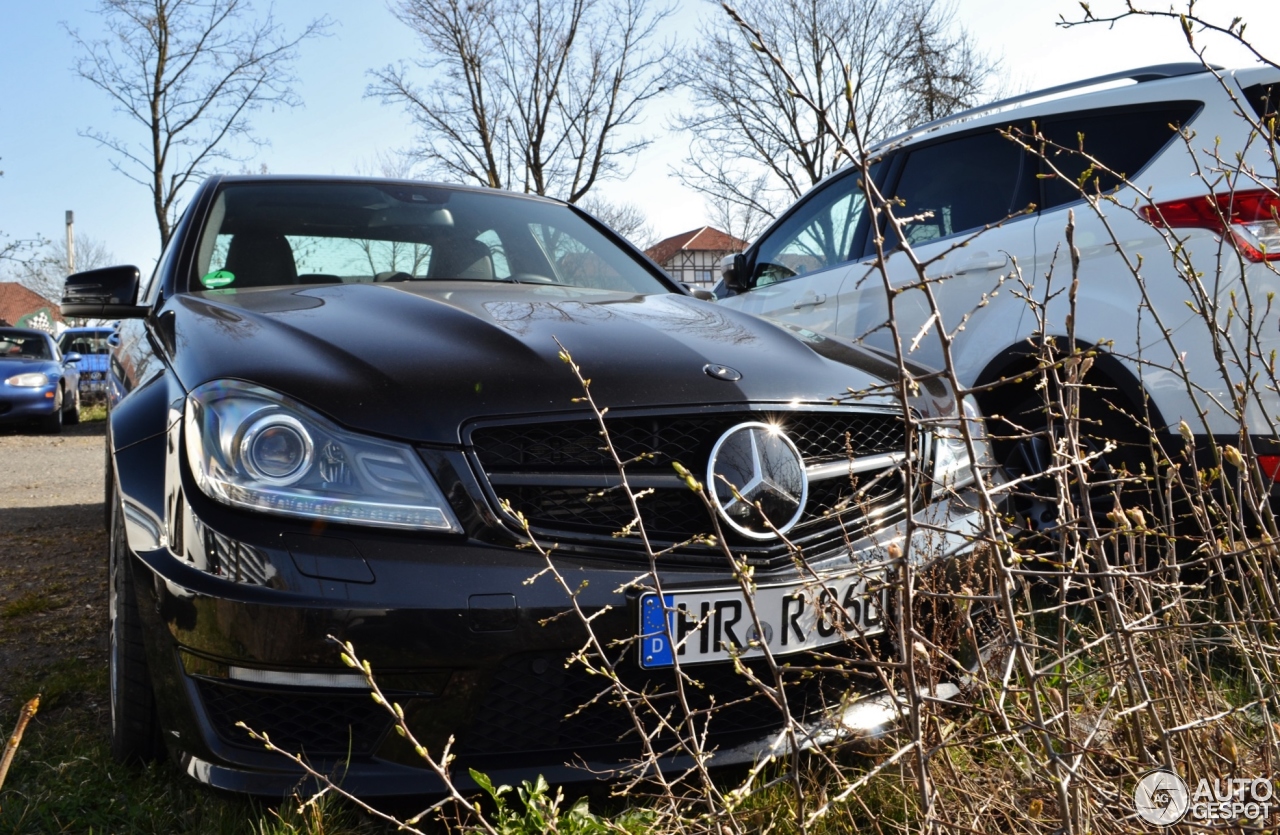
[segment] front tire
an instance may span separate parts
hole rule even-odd
[[[141,622],[138,612],[132,569],[119,500],[112,494],[108,499],[112,506],[109,563],[109,676],[111,719],[111,753],[116,762],[129,764],[150,762],[159,759],[163,749],[152,684],[145,653]]]
[[[993,445],[998,460],[1009,477],[1026,479],[1023,488],[1015,492],[1011,504],[1020,525],[1037,534],[1057,538],[1064,520],[1058,518],[1061,482],[1048,471],[1055,461],[1053,440],[1063,437],[1064,417],[1047,412],[1043,395],[1025,394],[1009,408],[994,411],[1007,417],[992,427]],[[1078,509],[1081,516],[1091,515],[1100,529],[1109,529],[1115,524],[1108,514],[1116,508],[1116,497],[1123,497],[1123,507],[1141,506],[1149,503],[1132,481],[1133,475],[1140,472],[1149,453],[1131,418],[1109,407],[1103,398],[1092,392],[1081,395],[1077,419],[1081,453],[1095,455],[1086,467],[1090,485],[1086,493],[1070,473],[1071,495],[1067,497]],[[1098,455],[1108,442],[1115,442],[1115,448],[1106,454]]]
[[[63,419],[64,424],[69,425],[75,425],[80,423],[81,399],[79,390],[78,388],[73,391],[70,407],[66,412]]]

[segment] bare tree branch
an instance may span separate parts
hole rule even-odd
[[[593,194],[583,199],[577,204],[642,250],[656,242],[654,230],[643,210],[632,202],[612,202],[597,195]]]
[[[637,123],[646,103],[664,91],[662,71],[673,55],[672,47],[656,43],[656,28],[671,12],[646,0],[538,0],[528,4],[511,0],[447,1],[399,0],[394,13],[421,39],[423,55],[411,64],[399,63],[374,71],[367,94],[404,107],[421,133],[415,154],[434,176],[580,201],[598,182],[623,175],[628,160],[650,143],[626,130]],[[424,72],[431,80],[420,84],[417,73]]]
[[[688,168],[675,172],[686,185],[704,193],[712,204],[725,204],[767,221],[837,167],[855,121],[869,143],[911,124],[926,121],[977,104],[985,96],[1000,64],[977,48],[968,32],[956,26],[953,6],[936,0],[914,0],[899,5],[880,0],[747,0],[736,9],[756,26],[763,41],[748,41],[728,14],[704,25],[682,64],[686,68],[679,80],[691,94],[691,107],[674,122],[692,136]],[[841,131],[834,137],[823,123],[825,118]],[[775,56],[790,73],[785,73],[766,55]],[[817,111],[800,102],[811,101]]]
[[[297,35],[288,34],[269,9],[265,17],[254,19],[249,0],[101,0],[97,12],[104,18],[107,36],[94,39],[66,27],[81,54],[74,67],[78,74],[107,95],[127,121],[145,130],[145,138],[89,128],[80,133],[113,152],[113,168],[151,191],[162,247],[167,244],[186,187],[212,171],[218,161],[246,161],[231,147],[238,141],[256,145],[265,143],[252,135],[248,116],[265,105],[296,106],[301,101],[294,91],[293,65],[300,42],[323,33],[329,24],[325,18],[312,21]]]
[[[8,273],[17,281],[47,299],[56,301],[62,298],[66,277],[71,273],[65,237],[60,237],[46,242],[29,257],[20,261]],[[100,240],[82,234],[75,237],[76,271],[85,271],[107,266],[115,262],[115,257]]]

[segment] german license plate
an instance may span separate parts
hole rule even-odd
[[[880,575],[855,574],[818,578],[786,584],[756,587],[753,601],[760,628],[756,627],[743,590],[738,587],[673,591],[661,596],[650,591],[640,599],[640,665],[645,668],[670,667],[678,657],[681,664],[695,664],[727,660],[734,656],[753,657],[764,655],[763,644],[776,656],[812,649],[883,631],[883,581]]]

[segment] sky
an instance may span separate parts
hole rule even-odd
[[[149,190],[113,170],[111,153],[80,133],[92,129],[125,135],[140,128],[114,113],[107,97],[74,74],[76,48],[65,26],[91,38],[103,31],[102,19],[87,0],[0,0],[0,191],[0,232],[9,238],[62,238],[66,210],[74,210],[76,234],[100,241],[121,262],[150,271],[160,250]],[[320,15],[333,20],[328,36],[303,43],[295,69],[303,106],[255,113],[252,122],[256,135],[270,143],[256,151],[248,167],[284,174],[344,174],[372,170],[377,156],[412,146],[415,132],[402,108],[365,97],[369,70],[420,54],[411,31],[395,18],[383,0],[276,0],[273,13],[293,32]],[[1079,18],[1079,4],[1070,0],[954,0],[958,22],[974,35],[979,46],[1001,59],[1005,90],[1032,90],[1133,67],[1194,59],[1175,21],[1131,18],[1112,27],[1096,24],[1068,29],[1057,25],[1060,17]],[[672,114],[687,104],[677,90],[648,109],[639,130],[655,141],[635,159],[627,178],[599,186],[600,197],[641,207],[659,239],[704,225],[708,218],[700,195],[681,186],[674,173],[686,159],[690,137],[669,128]],[[1280,3],[1275,0],[1202,0],[1197,9],[1224,23],[1240,15],[1265,51],[1280,28]],[[664,28],[666,38],[690,37],[701,23],[725,13],[710,0],[682,0]],[[1226,66],[1247,66],[1255,61],[1240,48],[1206,36],[1208,60]],[[1090,6],[1099,17],[1121,6],[1113,0],[1093,0]],[[1150,7],[1167,7],[1169,0],[1149,0]],[[267,0],[255,0],[259,14],[269,7]],[[1269,54],[1280,59],[1280,45]]]

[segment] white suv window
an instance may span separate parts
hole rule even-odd
[[[910,150],[894,193],[905,204],[894,208],[898,218],[913,218],[904,224],[904,235],[911,244],[921,244],[998,222],[1032,202],[1026,184],[1032,180],[1022,172],[1024,168],[1031,169],[1035,163],[1017,144],[992,130]]]
[[[807,201],[760,244],[756,254],[755,286],[763,286],[804,274],[820,271],[847,261],[857,254],[852,251],[865,207],[865,197],[861,184],[861,177],[856,171],[833,181]],[[873,179],[880,166],[878,162],[870,167]]]
[[[1099,111],[1045,119],[1040,132],[1054,145],[1046,149],[1046,168],[1042,182],[1042,208],[1049,209],[1081,198],[1079,187],[1090,193],[1111,191],[1123,184],[1117,174],[1130,178],[1138,174],[1175,136],[1175,127],[1186,124],[1200,107],[1199,102],[1168,102],[1152,107]],[[1090,158],[1098,160],[1115,175],[1095,168]]]

